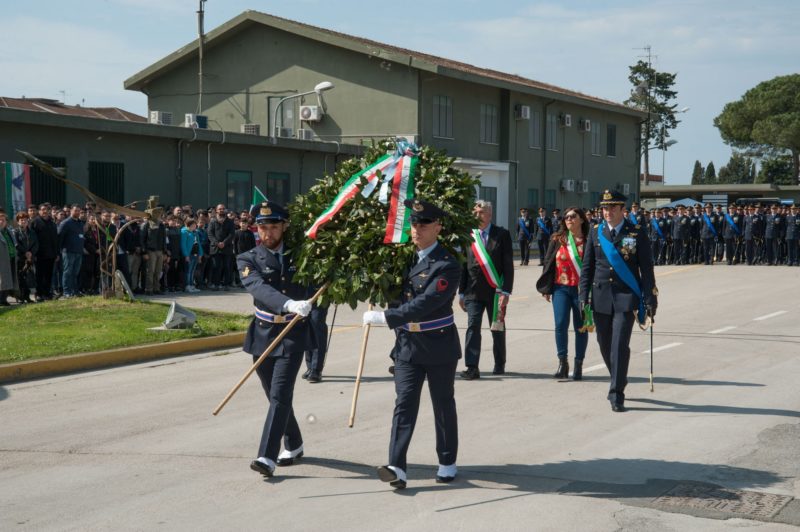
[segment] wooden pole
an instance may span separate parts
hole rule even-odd
[[[250,376],[260,365],[275,348],[279,345],[282,340],[294,326],[298,322],[303,318],[298,313],[291,321],[272,342],[232,389],[229,392],[219,405],[213,410],[212,414],[216,416]],[[309,301],[312,305],[327,288],[330,283],[325,283],[314,295]]]
[[[361,350],[358,368],[356,378],[349,419],[348,426],[351,429],[354,425],[355,415],[361,379],[364,367],[366,350],[371,326],[370,324],[366,324],[363,331]],[[373,305],[369,304],[369,311],[373,310]]]

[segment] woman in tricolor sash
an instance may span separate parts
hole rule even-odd
[[[568,350],[568,332],[571,315],[575,333],[575,355],[573,380],[582,380],[582,366],[588,342],[588,333],[584,327],[578,293],[578,287],[586,239],[589,229],[589,222],[583,209],[576,207],[565,208],[565,214],[550,242],[545,256],[543,272],[536,285],[537,289],[547,301],[552,303],[555,322],[555,337],[559,366],[553,377],[557,379],[567,379],[569,375]]]

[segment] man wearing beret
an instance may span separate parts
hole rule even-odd
[[[396,332],[394,377],[396,398],[392,424],[388,464],[377,468],[379,479],[397,489],[405,489],[407,478],[407,453],[416,422],[423,385],[427,378],[434,414],[437,451],[439,466],[436,476],[436,483],[447,483],[454,480],[457,472],[458,429],[454,389],[455,372],[461,351],[457,330],[454,324],[453,301],[459,283],[461,268],[455,257],[436,241],[442,229],[441,220],[448,215],[435,205],[423,200],[406,200],[405,204],[412,209],[411,222],[411,236],[416,248],[412,263],[404,277],[399,305],[383,311],[367,311],[363,317],[364,324],[386,324]]]
[[[619,193],[605,190],[601,203],[604,221],[590,230],[584,254],[579,286],[579,296],[584,306],[591,302],[600,350],[611,379],[608,397],[613,412],[626,412],[624,401],[630,355],[630,342],[634,321],[645,322],[646,316],[655,317],[658,291],[655,285],[652,252],[644,228],[633,223],[622,214],[627,197]]]
[[[306,317],[312,311],[312,304],[308,301],[309,289],[292,282],[295,269],[290,249],[286,248],[283,238],[288,225],[289,214],[284,207],[270,200],[252,207],[251,214],[255,218],[261,244],[237,257],[237,266],[243,286],[254,299],[255,315],[246,334],[243,350],[252,355],[255,361],[296,315],[303,317],[256,370],[268,400],[269,405],[256,460],[251,462],[251,469],[267,477],[273,476],[276,465],[287,466],[303,456],[303,440],[292,407],[294,385],[303,360],[304,351],[313,347]],[[285,451],[279,453],[282,439]]]

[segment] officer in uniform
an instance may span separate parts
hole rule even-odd
[[[719,232],[718,236],[716,240],[716,262],[722,262],[724,255],[724,240],[722,234],[722,229],[724,222],[724,214],[723,209],[721,204],[717,204],[715,207],[714,213],[718,224]]]
[[[765,236],[766,260],[768,265],[773,265],[777,264],[777,252],[779,232],[780,232],[781,218],[776,205],[772,205],[770,213],[765,216]]]
[[[798,209],[797,205],[792,205],[789,214],[785,217],[786,231],[787,257],[787,265],[792,266],[796,266],[800,265],[798,261],[798,241],[800,238],[800,216],[798,216]]]
[[[667,209],[663,208],[656,216],[655,214],[650,226],[653,226],[653,232],[655,237],[652,242],[653,256],[654,263],[658,265],[662,265],[666,264],[666,238],[669,233],[671,228],[667,214]]]
[[[520,215],[517,221],[517,236],[520,250],[521,260],[520,265],[528,265],[529,261],[530,244],[533,237],[533,221],[528,215],[528,211],[525,207],[520,210]]]
[[[631,208],[628,217],[631,222],[637,225],[645,226],[645,222],[644,215],[639,209],[639,205],[635,202],[631,204]]]
[[[549,239],[553,232],[553,227],[551,219],[547,217],[545,208],[539,208],[539,218],[537,218],[535,227],[534,228],[539,251],[539,265],[542,266],[549,243]]]
[[[715,256],[715,247],[717,238],[720,232],[721,227],[715,215],[711,204],[707,203],[705,206],[705,212],[701,218],[701,222],[700,235],[703,247],[703,256],[705,265],[710,265],[714,262]]]
[[[677,265],[682,264],[688,264],[688,241],[690,237],[690,219],[685,213],[685,207],[681,205],[678,208],[678,214],[673,217],[672,222],[673,256],[673,264]]]
[[[288,225],[289,214],[284,207],[271,200],[252,207],[251,212],[257,226],[261,244],[237,257],[237,266],[243,286],[254,299],[255,315],[248,329],[243,350],[252,355],[254,362],[297,314],[303,317],[256,370],[268,400],[269,405],[256,460],[251,462],[251,469],[271,478],[277,465],[290,465],[303,455],[303,440],[292,407],[294,385],[303,360],[303,352],[312,347],[307,317],[313,308],[308,300],[309,289],[292,282],[295,269],[291,253],[286,249],[283,237]],[[279,453],[282,441],[285,450]]]
[[[742,232],[744,218],[739,214],[737,205],[733,204],[729,206],[729,213],[725,218],[725,222],[723,226],[723,236],[726,246],[726,259],[728,265],[739,264],[741,257],[741,251],[739,243]]]
[[[748,265],[753,265],[755,258],[755,230],[758,219],[755,213],[755,207],[751,205],[747,208],[747,213],[744,217],[744,224],[743,228],[745,248],[745,260]]]
[[[406,200],[405,204],[412,209],[411,220],[411,236],[416,248],[415,259],[404,278],[402,295],[399,304],[384,311],[367,311],[363,318],[364,324],[386,324],[396,332],[394,377],[396,397],[391,433],[388,465],[377,467],[378,477],[398,490],[406,487],[407,452],[416,423],[423,384],[427,378],[435,418],[436,445],[439,467],[436,477],[437,483],[447,483],[455,479],[458,444],[457,416],[454,395],[455,372],[461,353],[459,337],[454,323],[453,302],[461,275],[461,266],[454,256],[438,243],[437,238],[442,229],[441,220],[448,215],[435,205],[423,200]]]
[[[636,315],[642,302],[651,318],[656,313],[658,291],[656,287],[651,250],[645,232],[640,225],[634,225],[622,215],[626,198],[623,194],[606,190],[602,197],[604,222],[590,230],[584,254],[579,287],[579,296],[584,305],[591,302],[600,350],[611,377],[608,397],[613,412],[624,412],[625,391],[630,355],[629,344]],[[625,270],[634,278],[640,293],[635,293],[623,279],[627,277]],[[611,257],[607,256],[605,249],[614,250]]]

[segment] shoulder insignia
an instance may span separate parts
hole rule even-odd
[[[247,277],[250,273],[251,270],[250,270],[249,266],[245,266],[244,270],[242,270],[241,275],[243,278]]]
[[[640,224],[636,224],[635,226],[635,230],[636,228],[637,230],[641,228],[641,225]]]
[[[594,224],[593,228],[596,229],[599,227],[599,224]]]

